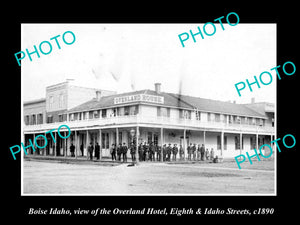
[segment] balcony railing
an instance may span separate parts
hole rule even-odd
[[[250,132],[264,133],[268,133],[273,134],[275,131],[274,127],[264,126],[250,125],[246,124],[226,123],[223,121],[218,122],[214,121],[207,122],[203,121],[187,119],[164,117],[153,117],[137,115],[130,115],[126,116],[121,116],[102,118],[98,118],[82,120],[67,121],[61,122],[43,124],[33,125],[24,125],[24,132],[30,132],[46,130],[57,129],[61,125],[65,124],[69,126],[71,130],[74,129],[99,127],[107,127],[117,125],[133,125],[131,126],[140,125],[151,125],[168,127],[176,129],[177,127],[189,129],[198,128],[204,128],[208,130],[214,130],[218,131],[222,130],[227,131]]]

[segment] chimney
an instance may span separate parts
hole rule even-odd
[[[161,83],[155,83],[155,92],[158,94],[162,93],[161,92]]]
[[[251,99],[251,104],[254,104],[255,102],[255,98],[253,96]]]
[[[97,90],[96,93],[96,97],[97,101],[100,101],[102,95],[100,90]]]

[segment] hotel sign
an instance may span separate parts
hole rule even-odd
[[[139,101],[155,103],[164,104],[164,97],[160,96],[144,94],[137,94],[135,95],[131,95],[119,97],[115,97],[114,100],[114,104],[119,104],[135,102],[139,102]]]

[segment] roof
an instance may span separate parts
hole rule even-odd
[[[34,104],[42,102],[46,102],[46,98],[42,98],[33,100],[25,101],[24,101],[23,105],[32,104]]]
[[[155,95],[164,97],[164,104],[156,103],[150,103],[157,105],[180,108],[189,109],[197,109],[204,112],[211,112],[223,114],[227,114],[244,116],[265,118],[265,115],[253,110],[245,105],[208,99],[203,98],[177,94],[171,93],[162,92],[159,94],[152,90],[145,89],[137,91],[111,95],[107,96],[103,96],[99,101],[95,98],[92,99],[69,110],[69,112],[77,112],[84,111],[97,110],[103,108],[108,108],[114,106],[116,107],[121,105],[114,105],[114,97],[119,97],[138,94],[144,94]],[[125,105],[148,104],[144,102],[131,102]]]
[[[233,103],[216,100],[207,99],[198,97],[195,97],[189,96],[170,93],[168,94],[171,95],[180,100],[186,102],[192,106],[194,108],[195,108],[200,111],[227,114],[244,116],[257,117],[261,117],[265,118],[265,115],[258,112],[244,105],[240,104]]]

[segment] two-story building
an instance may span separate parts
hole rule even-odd
[[[81,92],[77,93],[72,91],[73,86],[67,83],[51,86],[46,89],[45,113],[47,120],[42,123],[25,123],[24,130],[25,145],[29,139],[33,139],[40,134],[46,135],[48,142],[45,152],[35,152],[35,154],[58,156],[70,156],[69,146],[72,142],[75,146],[75,157],[87,156],[87,147],[90,142],[100,144],[102,157],[110,156],[109,151],[112,144],[121,143],[128,145],[133,141],[138,143],[153,142],[161,146],[168,143],[182,145],[187,157],[187,146],[191,144],[204,144],[210,151],[212,147],[218,157],[234,157],[247,151],[252,155],[254,148],[258,149],[260,145],[270,143],[274,138],[275,133],[274,122],[274,105],[269,103],[263,103],[239,104],[183,95],[176,93],[169,93],[161,91],[161,84],[156,83],[154,90],[142,90],[118,94],[111,92],[97,89],[89,89],[85,97],[81,96]],[[51,129],[56,129],[63,124],[69,125],[72,132],[70,138],[60,140],[54,131],[57,142],[53,141],[50,135],[45,133]],[[64,107],[61,111],[58,107],[60,100]],[[23,113],[26,122],[28,115]],[[24,112],[28,110],[24,103]],[[57,94],[55,98],[53,93]],[[60,89],[63,84],[64,88]]]

